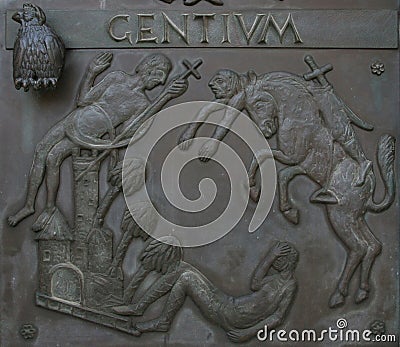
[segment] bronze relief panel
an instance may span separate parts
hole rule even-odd
[[[1,160],[4,171],[1,186],[2,223],[1,346],[49,345],[147,346],[174,345],[197,346],[293,344],[324,346],[367,345],[398,346],[399,308],[398,196],[397,192],[399,75],[397,2],[368,0],[362,9],[332,5],[328,9],[314,1],[299,2],[296,7],[289,1],[253,1],[245,7],[237,1],[160,1],[133,4],[101,2],[69,5],[62,1],[41,3],[41,7],[3,2],[6,33],[2,36],[1,75],[3,115]],[[193,229],[210,221],[230,202],[229,181],[238,190],[244,189],[247,207],[235,226],[216,241],[190,248],[172,228],[161,237],[156,232],[162,217]],[[214,202],[202,210],[177,212],[177,206],[166,197],[162,176],[163,164],[176,146],[178,155],[196,154],[177,174],[184,197],[195,202],[204,192],[202,180],[212,178],[217,189]],[[151,141],[152,129],[163,116],[166,124],[174,122],[167,110],[185,110],[185,123],[172,127],[146,159],[141,151],[141,141]],[[270,207],[254,231],[249,226],[266,196],[263,165],[273,165],[277,183]],[[241,183],[219,162],[225,144],[234,149],[248,170]],[[27,25],[15,15],[15,7],[23,7],[20,17],[39,14],[33,21],[53,27],[42,39],[43,29],[23,32]],[[243,114],[267,146],[256,151],[245,137],[252,132],[239,126]],[[154,207],[143,200],[142,190],[147,190]],[[13,85],[24,88],[28,93],[17,92]],[[201,102],[197,108],[190,109],[190,102]]]

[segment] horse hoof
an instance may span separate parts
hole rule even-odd
[[[332,204],[336,204],[339,202],[338,201],[334,194],[330,191],[323,188],[313,193],[310,199],[310,202],[315,203]]]
[[[290,222],[296,225],[299,223],[299,213],[298,209],[294,208],[291,208],[291,209],[284,211],[283,212],[284,217]]]
[[[355,303],[359,304],[369,298],[369,292],[365,290],[360,288],[357,292],[355,298]]]
[[[345,301],[345,296],[338,291],[331,296],[329,303],[329,307],[332,308],[337,308],[343,305],[344,305]]]

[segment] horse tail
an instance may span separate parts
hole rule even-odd
[[[378,145],[378,149],[377,153],[378,163],[379,170],[381,174],[385,188],[385,195],[383,199],[380,203],[376,204],[373,199],[372,195],[367,204],[367,210],[374,213],[378,213],[387,210],[392,204],[394,202],[395,196],[396,185],[394,169],[395,149],[395,139],[392,135],[384,134],[380,139]]]

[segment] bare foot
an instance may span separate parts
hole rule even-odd
[[[35,232],[38,232],[44,229],[47,223],[52,215],[54,211],[54,208],[48,208],[41,213],[35,222],[32,226],[32,230]]]
[[[129,332],[130,334],[136,337],[139,337],[141,334],[142,333],[134,328],[136,327],[132,327]]]
[[[128,305],[116,306],[112,308],[112,311],[118,314],[122,315],[135,316],[139,316],[143,315],[144,311],[139,308],[139,305],[135,304],[131,305]]]
[[[169,330],[170,324],[161,320],[160,318],[152,320],[145,322],[139,322],[135,324],[136,331],[137,330],[141,332],[166,332]]]
[[[31,215],[35,212],[34,209],[35,208],[24,207],[14,215],[13,215],[8,218],[8,224],[13,227],[15,226],[21,221],[27,217]]]

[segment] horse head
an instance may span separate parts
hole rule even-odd
[[[278,130],[278,123],[276,102],[274,98],[264,87],[263,78],[256,75],[254,71],[250,70],[247,75],[242,77],[246,80],[245,87],[245,94],[246,104],[245,108],[251,118],[257,125],[266,138],[268,139],[275,135]]]

